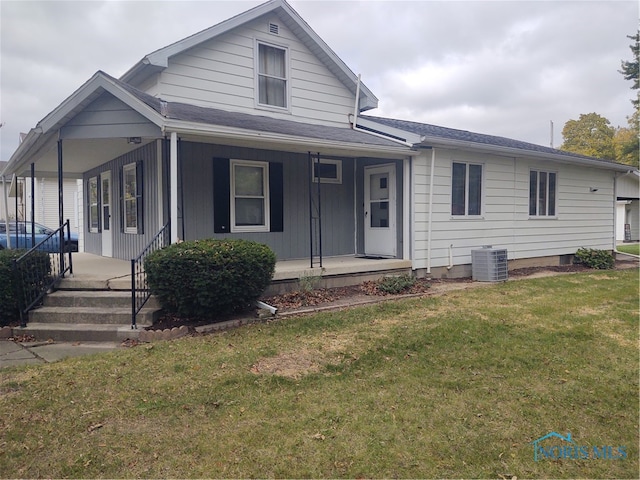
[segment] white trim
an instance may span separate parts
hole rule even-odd
[[[336,159],[326,159],[320,158],[318,162],[313,161],[312,176],[312,182],[316,183],[320,180],[320,183],[333,184],[342,184],[342,160]],[[336,165],[336,178],[326,177],[318,177],[316,174],[315,167],[318,163],[321,164],[331,164]]]
[[[403,179],[402,184],[403,200],[402,207],[403,233],[402,254],[402,258],[406,259],[410,258],[410,246],[413,242],[413,238],[411,235],[411,229],[409,223],[414,224],[408,221],[412,214],[411,203],[411,160],[408,158],[403,160]]]
[[[485,198],[485,172],[486,170],[484,162],[465,161],[452,159],[450,173],[451,171],[451,176],[450,203],[449,201],[450,209],[451,219],[455,220],[460,219],[474,219],[481,220],[484,218]],[[454,164],[462,164],[466,166],[465,175],[465,184],[464,188],[465,197],[464,214],[453,214],[453,168]],[[470,174],[468,166],[481,166],[480,205],[480,213],[476,214],[469,214],[469,188]]]
[[[255,96],[254,100],[256,108],[282,112],[290,112],[291,108],[291,82],[290,59],[289,46],[279,44],[259,38],[254,38],[254,74]],[[285,81],[285,107],[275,105],[260,103],[260,89],[259,85],[260,71],[260,45],[262,45],[284,51],[284,57],[285,67],[284,65],[285,74],[285,78],[274,77],[263,75],[272,78],[277,78]]]
[[[129,234],[137,234],[139,230],[137,211],[138,209],[139,193],[137,188],[139,181],[137,177],[137,164],[134,162],[122,166],[122,180],[121,178],[123,193],[123,213],[122,211],[123,219],[124,233]],[[125,179],[129,171],[133,171],[136,189],[136,193],[133,199],[126,200],[126,184]],[[134,227],[127,224],[127,202],[131,202],[135,200],[136,212],[136,223]]]
[[[100,205],[100,201],[98,193],[98,174],[89,178],[87,182],[87,201],[89,209],[87,213],[88,217],[88,231],[91,233],[99,233],[99,227]],[[91,186],[92,180],[95,180],[96,188],[96,219],[98,222],[96,227],[93,227],[92,205]]]
[[[170,167],[169,180],[170,200],[171,244],[179,242],[178,231],[178,194],[177,190],[178,172],[178,157],[177,136],[177,132],[171,132],[170,139]]]
[[[245,233],[250,232],[270,232],[270,214],[269,205],[270,201],[269,182],[269,163],[265,161],[254,161],[231,159],[230,162],[230,209],[231,225],[230,229],[232,233],[236,233],[241,232]],[[263,198],[263,217],[264,223],[261,225],[236,225],[235,204],[236,197],[235,190],[235,166],[247,166],[257,168],[261,168],[263,173],[263,195],[259,197],[242,197],[245,198]]]
[[[163,183],[163,155],[162,140],[158,140],[156,143],[156,147],[157,189],[157,204],[158,224],[160,229],[164,224],[164,214],[163,210],[164,206],[164,196]]]

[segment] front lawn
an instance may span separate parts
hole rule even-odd
[[[618,245],[616,248],[618,251],[635,255],[640,255],[640,244],[630,244],[628,245]]]
[[[638,478],[638,270],[623,271],[590,272],[510,282],[465,291],[248,326],[220,334],[186,338],[55,363],[0,371],[0,471],[3,477],[166,478],[328,477],[603,478]],[[536,462],[532,442],[551,432],[571,436],[571,443],[555,437],[544,440]]]

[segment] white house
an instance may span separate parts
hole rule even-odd
[[[508,139],[364,114],[376,108],[378,99],[284,0],[272,0],[242,14],[145,56],[118,80],[100,70],[36,125],[17,149],[3,173],[28,176],[32,163],[36,171],[82,177],[85,252],[125,259],[134,258],[164,225],[170,224],[172,241],[236,236],[269,244],[280,260],[334,256],[353,256],[405,259],[419,275],[468,275],[472,249],[488,245],[507,249],[511,266],[565,263],[579,247],[614,249],[616,180],[630,171],[627,166]]]

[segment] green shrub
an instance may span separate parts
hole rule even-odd
[[[414,285],[415,281],[413,276],[406,274],[396,276],[391,276],[385,277],[379,281],[378,289],[383,292],[389,294],[398,294],[403,292],[409,289]]]
[[[574,257],[574,263],[578,264],[582,264],[590,268],[599,269],[613,269],[615,265],[615,259],[613,255],[610,251],[604,250],[585,248],[579,248]]]
[[[150,254],[145,261],[145,269],[151,293],[157,296],[163,309],[182,318],[210,319],[222,315],[242,310],[258,299],[270,283],[275,269],[275,255],[267,246],[252,241],[231,239],[222,240],[206,239],[174,244]]]
[[[23,272],[28,274],[16,277],[14,269],[14,260],[22,256],[27,251],[22,249],[1,249],[0,254],[0,325],[6,325],[19,320],[20,310],[19,297],[31,297],[41,289],[50,276],[51,268],[49,255],[44,252],[33,252],[27,260],[21,266]]]

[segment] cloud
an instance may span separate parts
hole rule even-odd
[[[380,107],[369,114],[406,119],[514,138],[546,145],[550,143],[549,122],[553,120],[556,128],[555,145],[561,144],[560,132],[565,122],[584,113],[596,112],[609,119],[614,126],[626,126],[626,117],[632,113],[630,84],[619,72],[621,60],[631,60],[629,36],[637,30],[638,7],[636,1],[319,1],[290,0],[290,4],[364,82],[380,100]],[[118,77],[147,54],[258,5],[260,1],[0,1],[0,6],[0,120],[6,124],[0,130],[0,160],[7,160],[18,145],[18,133],[28,131],[99,69]]]

